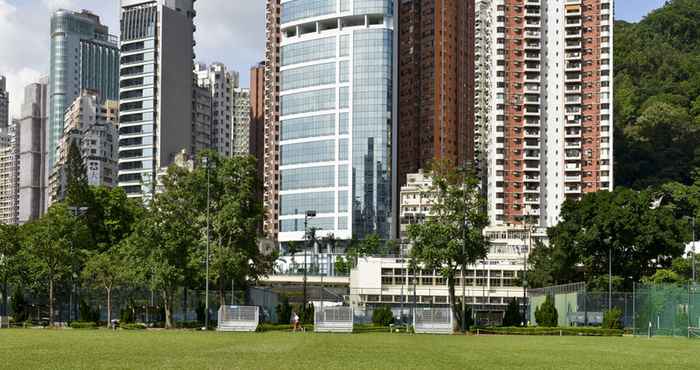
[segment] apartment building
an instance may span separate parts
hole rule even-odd
[[[480,8],[480,37],[487,49],[483,49],[483,60],[490,61],[490,70],[483,70],[480,77],[492,80],[488,90],[482,85],[478,92],[490,102],[486,145],[488,209],[492,224],[501,225],[524,223],[550,227],[558,222],[561,204],[567,199],[578,199],[586,193],[612,189],[613,98],[612,94],[613,0],[491,0],[489,6]]]
[[[229,157],[233,155],[233,138],[234,100],[235,90],[239,85],[239,76],[238,72],[229,70],[223,63],[214,63],[209,66],[203,63],[196,63],[194,71],[197,78],[197,86],[208,89],[211,97],[211,125],[210,148],[217,151],[222,156]]]
[[[57,150],[56,164],[50,176],[49,186],[51,190],[50,204],[63,200],[65,196],[67,181],[64,170],[71,144],[75,142],[80,152],[85,167],[87,183],[91,186],[100,186],[113,187],[117,186],[118,134],[117,126],[118,116],[118,103],[114,101],[107,101],[101,103],[102,99],[97,92],[85,90],[77,97],[67,109],[65,114],[64,131]]]
[[[447,160],[459,167],[474,166],[475,162],[474,150],[475,136],[474,124],[475,20],[474,1],[444,0],[405,0],[396,3],[399,15],[398,28],[398,58],[399,122],[397,139],[398,149],[398,170],[396,179],[399,187],[405,184],[407,174],[426,168],[434,159]]]
[[[249,88],[245,88],[236,87],[233,90],[232,133],[232,149],[234,155],[247,155],[251,154],[250,149],[250,136],[251,114],[251,92]]]

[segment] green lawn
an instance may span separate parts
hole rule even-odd
[[[0,369],[26,369],[49,368],[78,369],[117,368],[132,369],[175,368],[190,369],[213,368],[268,369],[426,369],[463,368],[602,369],[628,368],[633,369],[700,369],[700,341],[683,339],[661,338],[652,339],[623,337],[602,338],[598,337],[481,336],[437,336],[379,333],[346,335],[328,334],[272,332],[264,333],[228,333],[180,331],[138,331],[6,329],[0,331]]]

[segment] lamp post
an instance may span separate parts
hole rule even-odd
[[[303,287],[303,309],[306,310],[307,298],[307,268],[308,270],[307,261],[307,253],[309,236],[308,227],[308,219],[316,217],[316,210],[308,210],[305,212],[304,225],[304,242],[305,240],[304,247],[304,264]]]
[[[206,205],[207,209],[206,214],[206,234],[207,238],[206,242],[205,271],[205,330],[208,330],[209,318],[209,270],[210,248],[210,162],[207,156],[203,157],[203,161],[206,167],[207,191],[207,198]]]
[[[692,272],[692,282],[695,283],[696,279],[696,271],[695,256],[696,252],[695,247],[695,239],[696,241],[695,232],[695,217],[693,216],[694,217],[690,217],[692,225],[692,243],[691,250],[692,256],[691,254]]]
[[[607,244],[609,251],[608,261],[609,263],[609,281],[608,302],[608,310],[612,310],[612,250],[611,239],[612,238],[608,237],[603,241]]]

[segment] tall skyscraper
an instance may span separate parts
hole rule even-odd
[[[267,212],[263,225],[263,233],[269,238],[276,240],[279,230],[279,201],[278,197],[279,191],[279,83],[280,61],[280,21],[281,8],[280,0],[267,0],[266,9],[266,54],[264,66],[264,128],[262,157],[263,173],[263,202]]]
[[[211,97],[211,128],[210,147],[218,152],[223,156],[230,157],[233,153],[233,107],[234,89],[238,87],[239,83],[239,73],[229,70],[223,63],[213,63],[210,67],[203,63],[196,63],[194,72],[197,77],[197,82],[198,86],[208,89]]]
[[[57,202],[64,199],[67,184],[64,169],[71,144],[75,142],[80,151],[86,171],[88,185],[112,187],[117,186],[117,164],[118,134],[117,129],[118,105],[117,101],[106,101],[102,104],[102,100],[97,92],[86,90],[71,103],[67,110],[65,116],[64,132],[60,140],[57,152],[56,165],[50,175],[49,183],[51,194],[49,203]]]
[[[38,218],[44,214],[47,205],[48,191],[47,159],[48,155],[47,145],[48,97],[48,78],[43,78],[41,81],[25,86],[24,97],[18,131],[19,141],[19,200],[18,223],[23,224]]]
[[[435,159],[447,160],[459,167],[473,166],[475,160],[474,151],[474,81],[475,19],[474,0],[405,0],[398,2],[399,16],[398,76],[399,94],[398,159],[398,175],[396,179],[400,186],[404,185],[408,174],[424,168]]]
[[[250,154],[256,158],[256,167],[259,184],[263,185],[264,165],[264,151],[265,103],[265,62],[261,62],[250,69],[250,103],[251,107],[250,112],[249,147]],[[262,188],[259,194],[262,200]]]
[[[121,48],[119,97],[120,107],[119,131],[120,135],[119,154],[119,184],[130,197],[151,196],[155,191],[154,183],[159,169],[168,166],[183,149],[189,151],[192,146],[193,79],[192,74],[195,19],[194,0],[121,0]]]
[[[612,190],[613,100],[612,58],[613,38],[613,0],[492,0],[488,6],[480,9],[488,24],[481,23],[481,27],[490,27],[490,31],[481,30],[488,41],[490,56],[490,114],[487,138],[488,183],[487,187],[490,218],[493,224],[514,224],[525,223],[551,226],[558,222],[562,202],[566,199],[578,199],[584,194],[601,190]]]
[[[237,87],[233,89],[232,132],[233,154],[236,155],[251,155],[249,142],[250,136],[251,104],[250,89]]]
[[[314,210],[316,215],[308,220],[308,226],[318,229],[317,235],[334,234],[338,239],[363,238],[372,232],[384,239],[390,238],[392,222],[392,133],[395,126],[393,110],[394,22],[394,2],[389,0],[339,1],[296,0],[281,3],[271,0],[268,4],[268,11],[279,9],[279,27],[276,20],[277,13],[268,14],[268,45],[266,87],[269,91],[266,122],[266,137],[265,190],[268,194],[278,192],[278,199],[271,201],[278,219],[270,221],[279,224],[277,239],[282,242],[304,239],[305,211]]]
[[[63,129],[65,110],[84,89],[98,91],[104,99],[116,100],[118,96],[119,54],[117,37],[109,34],[108,27],[100,23],[100,17],[86,10],[81,11],[80,13],[66,10],[57,10],[51,18],[51,47],[50,58],[49,93],[48,163],[50,172],[56,160],[56,152]]]
[[[9,93],[6,87],[6,77],[1,75],[0,76],[0,130],[8,128],[9,122]]]

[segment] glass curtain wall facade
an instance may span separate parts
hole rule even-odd
[[[279,178],[279,242],[303,240],[306,210],[316,211],[316,217],[309,219],[308,226],[317,228],[317,236],[332,234],[339,239],[361,238],[375,232],[385,239],[389,238],[391,229],[392,96],[394,5],[392,0],[282,0],[281,5],[281,18]]]
[[[108,28],[100,23],[99,17],[85,10],[79,13],[65,10],[58,10],[51,18],[51,45],[49,82],[48,153],[48,170],[52,169],[56,161],[56,151],[63,132],[65,110],[83,90],[93,90],[99,92],[102,99],[116,100],[118,96],[119,51],[117,37],[109,34]]]

